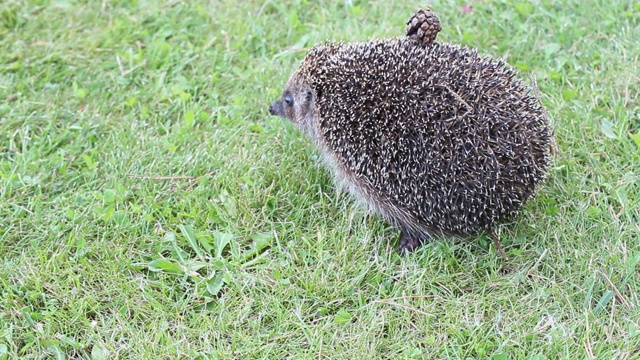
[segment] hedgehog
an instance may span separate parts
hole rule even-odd
[[[480,55],[476,50],[434,40],[441,28],[439,20],[431,10],[420,10],[407,21],[406,36],[358,43],[327,43],[315,46],[309,51],[298,69],[290,76],[282,96],[269,107],[269,112],[290,121],[307,136],[317,148],[325,165],[334,173],[338,187],[346,190],[373,212],[384,218],[400,231],[399,253],[410,253],[435,234],[457,236],[473,236],[488,231],[501,255],[506,257],[494,232],[496,226],[515,216],[527,200],[532,197],[546,175],[549,166],[552,135],[545,110],[532,86],[526,85],[504,61]]]

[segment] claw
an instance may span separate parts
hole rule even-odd
[[[424,237],[416,235],[416,234],[405,229],[402,228],[399,243],[399,253],[402,255],[407,254],[412,252],[421,245],[424,241]]]

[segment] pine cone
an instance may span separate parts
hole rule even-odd
[[[435,39],[438,33],[442,28],[438,18],[434,12],[429,9],[425,10],[419,9],[407,22],[406,36],[416,40],[424,47],[436,40]]]

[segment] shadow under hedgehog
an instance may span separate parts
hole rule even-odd
[[[543,107],[531,91],[503,61],[481,56],[473,49],[434,41],[441,27],[435,14],[429,10],[420,10],[408,20],[407,36],[352,44],[332,43],[316,46],[309,51],[298,70],[290,77],[282,97],[269,107],[269,112],[292,122],[311,139],[322,155],[323,162],[335,175],[338,184],[375,212],[401,230],[399,249],[401,253],[411,252],[433,234],[472,235],[485,231],[490,233],[500,253],[505,256],[492,230],[500,222],[515,215],[545,177],[550,164],[550,147],[553,136]]]

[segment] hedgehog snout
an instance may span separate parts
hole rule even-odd
[[[282,102],[283,101],[279,100],[270,105],[269,108],[269,113],[272,115],[283,117],[284,117],[284,114]]]
[[[270,105],[269,107],[269,114],[274,115],[278,115],[278,103],[277,101]]]

